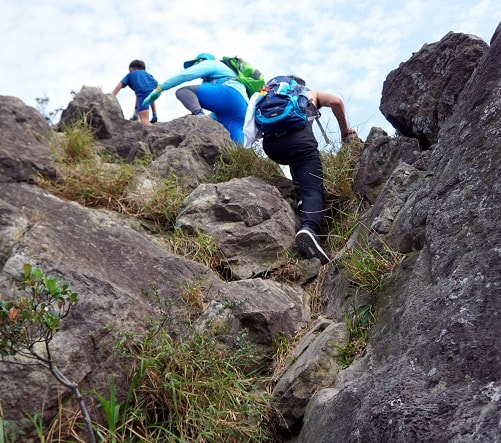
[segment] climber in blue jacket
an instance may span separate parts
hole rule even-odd
[[[220,61],[215,60],[213,55],[206,53],[200,53],[195,59],[184,62],[184,70],[158,85],[143,101],[143,105],[151,104],[160,96],[161,92],[172,88],[183,83],[199,78],[203,80],[200,85],[189,85],[176,90],[176,96],[187,109],[195,116],[206,116],[203,109],[211,111],[215,117],[228,131],[232,140],[236,143],[243,144],[244,139],[243,128],[248,102],[248,97],[244,85],[236,80],[233,70]]]

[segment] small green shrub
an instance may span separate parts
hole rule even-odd
[[[68,315],[71,309],[77,302],[78,294],[72,291],[67,283],[45,275],[42,270],[35,268],[29,264],[25,264],[21,273],[19,289],[24,294],[14,299],[6,301],[0,299],[0,356],[5,363],[24,363],[28,360],[32,360],[48,369],[58,382],[70,390],[77,401],[87,429],[89,443],[95,443],[95,438],[90,418],[77,384],[66,377],[58,368],[52,354],[50,344],[56,333],[60,330],[62,320]],[[36,415],[30,418],[38,434],[42,433],[43,424],[40,417]],[[16,357],[22,357],[19,362]]]
[[[344,370],[346,368],[352,363],[354,359],[360,356],[365,352],[370,330],[376,320],[376,310],[374,306],[370,304],[366,305],[361,305],[355,304],[350,312],[346,312],[344,316],[348,329],[349,334],[347,342],[345,345],[337,348],[339,353],[339,362]]]
[[[88,160],[97,154],[94,142],[94,134],[88,122],[88,117],[85,115],[81,115],[70,125],[65,126],[63,129],[63,136],[57,139],[56,148],[55,146],[56,157],[60,162],[72,164],[84,160]]]

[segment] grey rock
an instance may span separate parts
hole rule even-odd
[[[417,139],[404,137],[390,137],[386,135],[381,135],[375,132],[374,127],[361,151],[354,179],[353,189],[361,196],[365,198],[369,203],[373,204],[395,168],[401,162],[411,165],[415,163],[420,156],[421,151]]]
[[[177,227],[190,232],[198,230],[212,234],[222,252],[234,278],[243,279],[252,277],[272,269],[281,263],[280,253],[290,250],[294,247],[294,239],[297,223],[297,217],[276,188],[255,176],[217,184],[202,184],[188,196],[182,207],[176,223]]]
[[[488,50],[488,45],[478,37],[466,34],[450,32],[438,42],[425,45],[409,59],[389,74],[384,82],[380,106],[380,110],[387,119],[402,135],[418,139],[423,149],[427,149],[438,141],[438,132],[442,124],[451,114],[461,92],[476,67]]]
[[[294,361],[286,370],[278,380],[273,391],[274,403],[273,405],[279,418],[279,424],[286,430],[297,428],[301,426],[306,406],[314,394],[323,387],[332,384],[341,368],[339,361],[340,354],[338,348],[344,345],[348,337],[347,327],[346,323],[337,323],[321,318],[317,322],[302,339],[297,346],[295,351],[292,355]]]
[[[19,98],[4,96],[0,96],[0,134],[0,182],[18,182],[29,181],[34,182],[38,174],[55,179],[55,170],[51,158],[50,146],[53,134],[47,122],[36,109],[26,106]]]
[[[188,232],[200,229],[213,234],[224,251],[236,281],[227,281],[207,267],[172,253],[161,236],[149,236],[135,219],[108,211],[91,209],[57,198],[35,185],[35,175],[54,176],[49,143],[52,130],[35,110],[10,97],[0,97],[0,119],[3,138],[0,142],[0,292],[3,300],[17,295],[16,282],[23,263],[39,266],[48,274],[69,282],[81,299],[53,343],[59,367],[81,386],[86,396],[108,392],[110,374],[114,375],[120,398],[127,390],[128,368],[112,350],[122,330],[141,335],[150,321],[169,314],[168,332],[177,337],[190,336],[186,321],[197,331],[216,330],[221,343],[234,347],[244,333],[256,348],[255,367],[267,371],[277,336],[292,337],[307,328],[318,313],[323,316],[293,351],[291,364],[283,371],[275,386],[273,403],[281,419],[279,439],[292,442],[419,441],[447,442],[500,441],[499,423],[501,382],[500,330],[500,225],[501,41],[498,27],[489,48],[475,37],[449,33],[437,44],[427,45],[389,77],[396,98],[392,98],[388,84],[383,92],[387,113],[405,136],[391,137],[376,127],[371,131],[356,168],[355,187],[371,206],[359,226],[333,261],[322,269],[301,261],[301,278],[285,284],[270,279],[284,252],[294,252],[293,241],[297,219],[291,208],[295,193],[291,182],[285,180],[276,187],[256,178],[235,179],[227,183],[211,183],[213,164],[231,142],[222,125],[209,119],[182,118],[148,127],[124,120],[115,99],[96,89],[80,91],[62,121],[70,121],[79,109],[91,109],[98,146],[131,162],[148,155],[153,161],[131,192],[141,193],[174,171],[190,191],[177,224]],[[46,369],[1,364],[0,398],[4,419],[21,423],[22,414],[44,411],[44,418],[50,422],[57,412],[59,398],[66,402],[70,393],[58,389]],[[376,248],[390,247],[407,255],[388,282],[375,294],[359,289],[344,278],[337,261],[349,248],[366,244]],[[348,369],[340,370],[335,348],[346,336],[343,314],[357,304],[373,303],[378,311],[364,356],[355,360]],[[185,300],[185,288],[193,284],[201,285],[202,299],[195,309]],[[314,297],[321,297],[323,306],[316,306]],[[314,289],[315,294],[303,290],[303,285]]]
[[[301,442],[410,441],[456,442],[463,441],[499,441],[501,437],[499,422],[499,404],[501,356],[498,342],[501,326],[496,313],[500,311],[500,276],[499,272],[501,231],[492,227],[499,226],[501,206],[498,175],[501,167],[500,142],[501,40],[498,36],[459,95],[452,113],[442,122],[424,174],[413,181],[415,189],[400,210],[415,218],[407,222],[408,226],[420,226],[419,251],[409,256],[398,269],[392,283],[378,295],[378,320],[371,333],[370,344],[365,359],[365,369],[355,378],[340,379],[308,404],[305,424],[297,440]],[[384,214],[384,204],[379,213]],[[385,195],[384,189],[378,199]]]

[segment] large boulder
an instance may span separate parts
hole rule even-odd
[[[292,250],[298,220],[291,207],[284,199],[277,188],[256,177],[248,177],[241,179],[235,179],[224,183],[200,185],[185,201],[176,222],[177,227],[192,233],[198,230],[215,236],[217,246],[222,251],[233,278],[238,279],[250,278],[264,273],[280,265],[286,258],[280,255],[285,251]]]
[[[108,139],[120,131],[124,124],[124,119],[122,110],[118,101],[112,94],[104,94],[100,88],[84,86],[74,97],[67,107],[61,114],[59,125],[62,128],[69,126],[79,119],[86,118],[98,139]],[[140,128],[139,123],[133,125]]]
[[[488,45],[480,38],[472,35],[450,32],[438,42],[425,45],[409,59],[388,75],[383,85],[380,110],[390,123],[404,136],[418,139],[422,148],[427,149],[438,141],[438,132],[442,124],[451,114],[460,94],[478,63],[488,50]]]
[[[136,180],[136,189],[131,189],[131,195],[148,188],[151,180],[161,181],[173,173],[187,189],[192,190],[200,184],[211,179],[214,165],[218,159],[229,146],[233,146],[229,133],[221,124],[211,119],[188,116],[168,122],[163,122],[147,127],[137,121],[125,120],[119,103],[112,94],[104,94],[100,88],[84,87],[75,96],[63,112],[58,127],[61,130],[70,125],[80,118],[85,117],[100,149],[122,158],[129,162],[146,157],[152,162],[145,168],[145,173]]]
[[[20,99],[14,97],[0,96],[0,178],[0,182],[9,182],[34,181],[37,175],[55,178],[55,171],[51,159],[51,142],[53,138],[53,133],[47,122],[37,110],[24,104]]]
[[[333,322],[325,318],[320,318],[316,323],[300,341],[293,352],[291,364],[278,379],[273,391],[273,406],[278,418],[278,425],[285,433],[289,431],[293,433],[301,428],[306,406],[313,395],[321,389],[332,384],[341,370],[340,357],[341,353],[339,349],[348,340],[348,332],[346,323]]]
[[[378,196],[395,168],[399,163],[404,162],[410,165],[414,164],[420,157],[421,150],[417,139],[404,137],[390,137],[385,132],[378,128],[372,128],[366,141],[360,152],[360,155],[354,177],[353,190],[373,205]]]

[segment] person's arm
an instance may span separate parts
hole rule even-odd
[[[215,60],[206,60],[202,62],[185,69],[157,86],[158,90],[165,91],[186,82],[192,81],[198,78],[207,77],[220,76],[219,70],[221,70],[220,63]]]
[[[122,82],[119,82],[115,88],[112,92],[112,93],[115,97],[117,94],[124,86]]]
[[[214,75],[218,62],[210,60],[208,61],[202,62],[185,69],[162,83],[157,85],[155,89],[143,100],[143,105],[150,104],[157,100],[160,96],[162,92],[186,82],[207,76]]]
[[[330,107],[338,123],[341,134],[341,138],[344,138],[348,135],[353,134],[357,134],[356,130],[350,127],[347,120],[344,104],[342,100],[338,97],[332,94],[324,92],[311,90],[310,93],[310,97],[312,98],[313,102],[318,109],[325,106]]]

